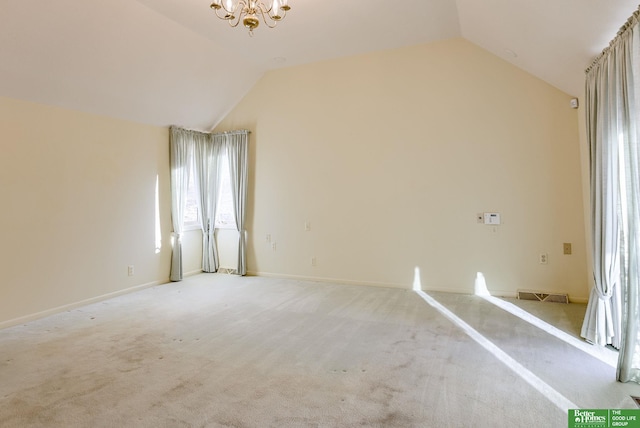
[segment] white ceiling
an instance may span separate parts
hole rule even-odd
[[[162,126],[174,124],[197,129],[209,130],[246,94],[266,70],[362,53],[419,44],[456,37],[463,37],[574,96],[581,93],[585,68],[609,42],[638,5],[635,0],[405,0],[394,2],[379,0],[288,0],[293,9],[275,30],[260,26],[251,39],[244,28],[230,28],[209,9],[210,0],[60,0],[54,1],[0,0],[0,95]]]

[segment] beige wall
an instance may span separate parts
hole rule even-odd
[[[476,272],[484,272],[490,291],[508,295],[519,289],[568,292],[574,300],[587,300],[587,278],[583,192],[587,154],[578,134],[578,112],[568,107],[569,96],[467,42],[451,41],[289,68],[267,74],[216,130],[251,128],[249,226],[249,271],[255,273],[406,287],[412,286],[416,266],[420,269],[423,288],[471,293]],[[0,144],[0,220],[4,229],[4,244],[0,252],[0,327],[115,294],[168,281],[170,253],[168,130],[0,97],[0,124],[4,132]],[[185,273],[199,272],[202,239],[196,230],[185,235]],[[218,231],[222,267],[235,268],[236,236],[234,231]],[[475,223],[476,212],[499,211],[504,221],[494,234],[491,227]],[[562,242],[573,242],[574,255],[562,256]],[[549,253],[549,265],[538,265],[538,253]],[[135,265],[135,276],[127,276],[127,265]],[[270,234],[276,250],[265,239]],[[159,209],[159,224],[156,219],[156,198]]]
[[[462,39],[288,68],[268,73],[215,130],[252,129],[248,215],[249,244],[248,265],[250,272],[411,288],[416,267],[420,268],[422,288],[472,293],[477,272],[484,273],[489,290],[497,294],[512,294],[519,289],[566,292],[577,301],[588,297],[580,152],[577,111],[568,106],[571,97]],[[500,211],[504,223],[496,229],[476,223],[476,212]],[[573,243],[573,256],[562,255],[563,242]],[[549,264],[538,264],[538,254],[549,253]],[[276,244],[275,251],[265,238],[268,233]],[[305,222],[310,222],[311,230],[305,232]]]
[[[149,126],[4,98],[0,98],[0,127],[2,134],[0,141],[0,221],[3,239],[0,251],[0,327],[5,326],[103,296],[167,281],[169,273],[170,247],[170,215],[168,129]],[[134,265],[134,276],[128,276],[128,265]],[[156,199],[158,204],[159,224],[156,215]],[[158,225],[161,235],[155,234]],[[159,191],[156,198],[156,181]]]

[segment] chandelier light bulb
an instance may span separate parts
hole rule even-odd
[[[224,8],[229,12],[233,12],[235,8],[234,7],[234,1],[232,0],[224,0]]]
[[[280,10],[280,4],[279,0],[273,0],[272,7],[272,11],[271,18],[275,20],[281,20],[282,18],[280,15],[279,8]]]

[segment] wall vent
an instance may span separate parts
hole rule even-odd
[[[565,303],[565,304],[569,303],[568,295],[559,293],[548,293],[529,291],[518,291],[518,299],[523,300],[531,300],[545,302]]]

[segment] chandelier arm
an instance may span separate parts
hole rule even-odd
[[[242,11],[247,12],[245,11],[249,9],[249,5],[247,1],[243,0],[239,0],[235,10],[234,12],[239,10]]]
[[[214,11],[217,17],[223,20],[227,20],[229,19],[228,16],[230,15],[223,7],[219,9],[214,9]],[[220,15],[220,9],[223,9],[224,11],[224,15]]]
[[[234,28],[237,27],[242,20],[243,17],[247,15],[249,11],[249,7],[248,3],[244,0],[240,0],[238,3],[233,15],[233,19],[228,20],[230,26]]]
[[[270,11],[271,13],[272,7],[273,6],[271,6],[267,8],[265,4],[261,1],[258,4],[258,8],[260,9],[262,14],[269,14]]]
[[[275,28],[278,22],[278,20],[273,20],[269,14],[268,11],[264,12],[266,11],[261,7],[258,9],[262,17],[262,19],[266,26],[270,28]],[[274,22],[271,26],[270,22]],[[263,6],[262,3],[261,6]]]

